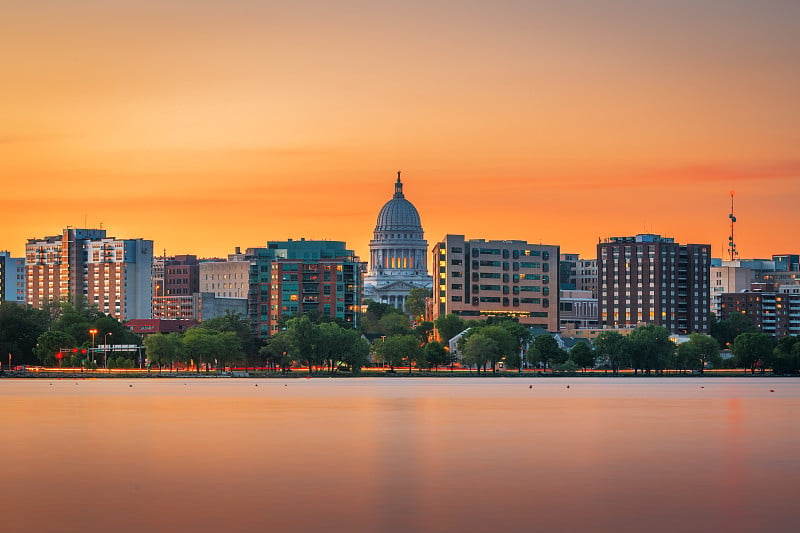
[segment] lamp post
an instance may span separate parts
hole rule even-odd
[[[94,360],[95,348],[95,336],[98,332],[97,328],[93,328],[89,330],[89,332],[92,336],[92,350],[91,354],[92,360]]]
[[[107,337],[109,336],[113,336],[113,332],[109,332],[104,335],[104,368],[107,369],[107,350],[108,352]]]

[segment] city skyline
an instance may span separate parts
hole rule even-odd
[[[455,231],[491,239],[516,239],[560,245],[562,251],[594,258],[598,238],[647,232],[670,236],[683,243],[710,243],[713,257],[726,257],[731,189],[736,191],[736,240],[741,257],[763,257],[800,250],[800,237],[784,230],[797,223],[794,207],[800,197],[800,132],[795,125],[800,109],[793,90],[800,85],[800,45],[793,36],[800,5],[779,0],[750,5],[727,2],[672,2],[666,5],[627,1],[558,3],[410,3],[406,5],[310,2],[289,5],[251,2],[113,5],[89,0],[67,5],[31,1],[6,9],[0,44],[16,53],[6,59],[7,80],[0,89],[0,167],[5,189],[0,201],[0,248],[22,257],[27,239],[49,236],[66,226],[107,229],[118,237],[154,239],[156,252],[218,257],[271,240],[294,238],[341,240],[366,261],[378,210],[391,196],[396,171],[401,169],[407,197],[419,209],[428,246]]]

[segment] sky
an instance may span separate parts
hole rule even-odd
[[[561,246],[561,251],[595,257],[598,238],[647,232],[670,236],[682,243],[711,243],[714,257],[723,257],[729,236],[730,191],[736,191],[736,243],[743,258],[800,252],[797,206],[800,202],[800,42],[797,38],[800,2],[772,0],[417,1],[125,0],[31,0],[6,4],[0,22],[0,248],[23,256],[26,239],[60,234],[63,227],[102,227],[115,237],[152,239],[158,253],[223,257],[234,250],[292,238],[343,240],[365,260],[378,212],[392,194],[397,171],[402,171],[405,195],[419,210],[429,246],[450,233],[489,239],[518,239]]]

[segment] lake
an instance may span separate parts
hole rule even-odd
[[[0,530],[11,532],[162,531],[213,532],[242,531],[357,532],[536,531],[663,532],[800,531],[800,379],[758,378],[377,378],[335,379],[316,377],[312,379],[0,379]]]

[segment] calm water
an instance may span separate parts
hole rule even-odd
[[[277,380],[0,380],[0,530],[9,532],[138,531],[228,532],[237,531],[424,531],[800,531],[800,379],[694,379],[338,379],[316,378]]]

